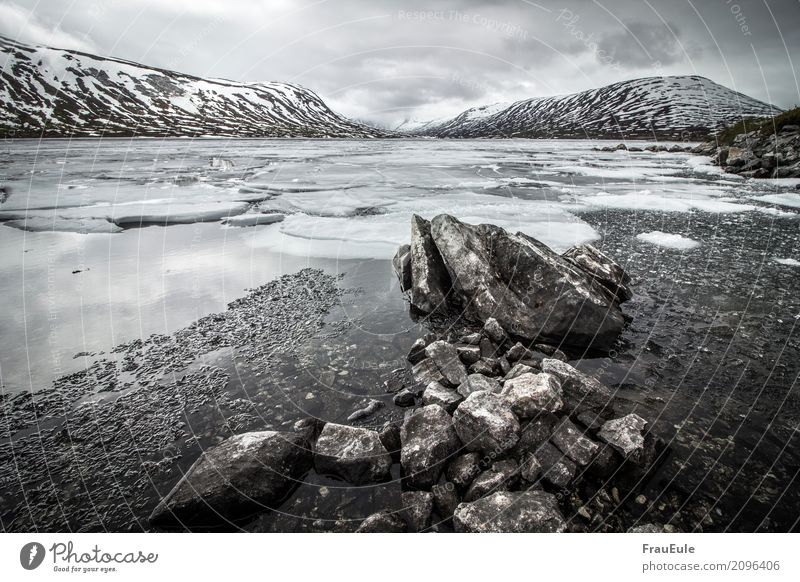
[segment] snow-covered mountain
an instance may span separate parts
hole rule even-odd
[[[334,112],[312,91],[296,85],[275,82],[244,83],[218,79],[207,79],[146,66],[114,58],[105,58],[75,51],[25,45],[0,36],[0,136],[95,136],[100,135],[185,136],[280,137],[380,137],[388,133],[349,120]]]
[[[711,130],[736,122],[743,117],[774,115],[782,110],[732,90],[701,76],[647,77],[619,83],[570,95],[522,100],[506,106],[492,105],[470,109],[448,120],[422,125],[415,133],[439,137],[461,138],[476,137],[549,137],[666,138],[673,139],[706,137]]]

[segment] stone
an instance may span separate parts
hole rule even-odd
[[[464,498],[464,502],[472,502],[495,491],[508,490],[509,486],[508,480],[503,473],[492,470],[488,470],[479,474],[473,481],[465,493]]]
[[[424,338],[418,338],[412,345],[407,356],[407,360],[412,364],[418,364],[427,357],[425,353],[425,348],[427,347],[427,343]]]
[[[315,417],[305,417],[295,422],[293,426],[293,431],[302,434],[307,441],[313,446],[316,440],[326,423],[322,420]]]
[[[481,358],[489,358],[493,359],[499,354],[500,348],[490,340],[484,336],[480,342],[479,346],[480,348]]]
[[[566,524],[558,506],[555,496],[543,491],[530,490],[521,492],[497,492],[473,502],[460,504],[455,511],[453,519],[455,532],[463,533],[558,533],[566,530]]]
[[[519,441],[512,451],[513,456],[517,459],[521,461],[527,454],[534,453],[542,444],[548,440],[559,420],[554,414],[548,413],[543,413],[534,418],[523,427]]]
[[[450,415],[440,406],[432,404],[414,410],[405,418],[401,431],[401,464],[406,482],[410,487],[418,489],[430,489],[437,481],[447,462],[459,450],[461,443],[453,425]]]
[[[618,302],[623,302],[632,298],[633,294],[629,287],[630,277],[622,267],[591,244],[584,244],[572,247],[561,255],[588,274],[609,291],[611,297]]]
[[[398,393],[393,396],[393,400],[394,404],[400,407],[410,407],[415,405],[416,401],[416,395],[412,391],[407,388],[402,388]]]
[[[410,249],[410,245],[401,245],[398,249],[393,258],[392,263],[395,273],[398,278],[400,284],[400,288],[403,293],[412,290],[411,256]]]
[[[468,376],[462,384],[460,384],[457,390],[460,395],[465,398],[474,392],[483,391],[496,393],[500,393],[502,388],[500,384],[497,380],[478,373],[473,373]]]
[[[604,423],[598,434],[598,438],[610,445],[623,456],[635,462],[641,461],[644,455],[645,443],[645,430],[648,422],[640,416],[634,413],[620,418],[610,420]]]
[[[563,453],[579,466],[585,466],[592,462],[600,447],[597,443],[586,437],[579,428],[572,423],[568,418],[564,417],[556,427],[549,440]]]
[[[450,275],[454,298],[468,310],[470,315],[483,322],[494,317],[506,333],[530,340],[538,338],[556,338],[568,345],[582,347],[611,348],[626,323],[617,302],[611,299],[605,289],[590,275],[540,242],[522,233],[512,234],[494,225],[468,225],[449,215],[438,215],[430,223],[430,234],[437,250]],[[412,272],[415,258],[412,240]]]
[[[463,401],[464,397],[458,392],[452,389],[446,388],[437,382],[433,382],[426,387],[421,398],[424,405],[437,404],[450,414],[454,412],[457,406]]]
[[[509,362],[517,362],[518,360],[530,358],[533,356],[533,353],[522,345],[522,344],[518,342],[506,352],[505,356]]]
[[[496,360],[488,358],[483,358],[469,366],[469,374],[480,374],[486,376],[497,376],[499,371],[499,365]]]
[[[392,463],[390,455],[382,443],[377,431],[359,427],[327,423],[317,441],[314,458],[315,469],[318,473],[335,476],[355,485],[361,485],[383,481],[388,478]]]
[[[558,488],[566,488],[575,477],[577,468],[575,464],[553,445],[549,441],[543,442],[534,454],[536,459],[542,467],[542,475],[545,481]]]
[[[651,523],[649,524],[643,524],[629,528],[627,533],[664,533],[663,528]]]
[[[434,504],[434,497],[433,493],[424,491],[407,491],[401,493],[401,501],[402,505],[401,516],[406,523],[410,532],[423,532],[431,527]]]
[[[543,472],[543,468],[541,464],[533,454],[527,454],[521,465],[520,476],[529,483],[537,483]]]
[[[348,422],[353,422],[368,417],[372,415],[385,405],[380,400],[371,399],[366,406],[356,410],[346,418]]]
[[[443,340],[438,340],[427,346],[425,350],[426,355],[434,362],[440,373],[443,379],[441,383],[447,386],[455,388],[465,380],[467,375],[466,370],[460,359],[456,348],[451,344]]]
[[[462,346],[457,346],[456,349],[459,356],[462,362],[466,365],[470,365],[480,360],[480,347],[473,345],[466,345]]]
[[[411,304],[425,313],[432,313],[438,311],[447,311],[447,297],[451,287],[450,276],[431,235],[431,226],[430,222],[414,214],[411,221],[411,235],[410,254],[412,285],[411,290]]]
[[[379,437],[383,445],[394,461],[399,462],[400,458],[401,445],[400,432],[400,426],[392,422],[386,422],[379,432]]]
[[[296,487],[312,465],[312,452],[304,434],[263,431],[236,435],[203,452],[182,478],[154,509],[149,519],[152,526],[162,528],[177,528],[200,529],[222,526],[278,507]]]
[[[533,374],[527,373],[506,381],[501,392],[511,407],[512,411],[521,419],[532,418],[543,412],[555,412],[561,409],[563,405],[561,397],[561,388],[559,380],[553,375],[546,373]]]
[[[387,511],[382,511],[366,517],[356,530],[356,533],[403,533],[407,532],[407,524],[397,514]]]
[[[561,385],[565,408],[568,412],[578,414],[585,411],[604,411],[611,414],[614,396],[608,388],[597,380],[579,371],[569,364],[556,359],[545,359],[542,363],[542,370],[555,376],[561,381]]]
[[[421,385],[426,386],[432,382],[443,382],[444,378],[434,361],[426,358],[421,361],[412,367],[412,375],[415,381]]]
[[[503,397],[492,392],[481,391],[472,393],[458,407],[453,415],[453,424],[459,437],[469,451],[479,451],[500,453],[514,447],[519,439],[520,427],[518,420]]]
[[[507,334],[496,318],[490,317],[485,320],[483,328],[483,333],[493,342],[498,345],[502,345],[507,339]]]
[[[497,359],[499,367],[499,371],[501,375],[505,375],[511,370],[511,366],[508,360],[503,355]]]
[[[520,363],[516,363],[511,369],[504,377],[504,379],[507,383],[507,381],[518,377],[524,374],[531,373],[536,373],[536,369],[530,366]]]
[[[432,490],[434,498],[434,506],[436,511],[442,519],[447,520],[451,519],[455,510],[460,503],[460,499],[455,485],[450,482],[446,482],[435,485]]]
[[[460,337],[459,342],[465,344],[479,346],[481,341],[483,337],[478,331],[474,333],[468,334]]]
[[[474,452],[462,454],[458,456],[450,462],[446,470],[446,477],[448,481],[454,483],[458,488],[462,490],[466,489],[476,476],[481,472],[480,461],[480,455]]]

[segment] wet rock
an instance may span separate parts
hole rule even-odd
[[[366,517],[356,530],[356,533],[405,533],[407,530],[407,526],[404,520],[399,517],[396,513],[386,511],[382,511]]]
[[[565,531],[566,524],[558,507],[556,498],[552,495],[542,491],[529,490],[522,492],[497,492],[473,502],[460,504],[454,514],[454,531],[465,533],[553,533]]]
[[[597,452],[588,466],[586,470],[587,474],[595,478],[603,479],[613,475],[621,463],[621,459],[611,446],[606,444],[600,444]]]
[[[444,377],[433,360],[425,358],[421,361],[412,367],[412,374],[416,382],[424,386],[426,386],[432,382],[444,382]]]
[[[534,454],[526,454],[526,455],[520,466],[520,476],[529,483],[535,483],[539,480],[543,473],[543,467]]]
[[[480,374],[486,376],[497,376],[499,372],[499,364],[496,359],[486,358],[481,359],[469,367],[469,374]]]
[[[550,413],[543,413],[534,418],[527,424],[523,428],[517,445],[513,448],[512,453],[515,458],[521,461],[527,454],[533,453],[539,448],[541,444],[548,440],[558,422],[558,417]]]
[[[301,435],[313,446],[326,423],[322,420],[314,417],[306,417],[295,422],[293,426],[293,430]]]
[[[506,352],[505,356],[509,362],[517,362],[518,360],[532,358],[534,353],[524,347],[521,343],[518,342]]]
[[[236,435],[205,451],[150,515],[151,526],[165,528],[182,527],[192,529],[200,529],[223,525],[276,507],[293,491],[312,464],[312,454],[307,441],[302,434],[265,431]]]
[[[322,431],[317,441],[314,458],[315,470],[321,474],[333,475],[355,485],[361,485],[383,481],[388,477],[392,462],[389,453],[383,445],[377,431],[364,428],[328,423]]]
[[[502,396],[490,392],[481,391],[470,394],[458,407],[453,415],[453,424],[459,437],[469,451],[501,452],[508,450],[516,444],[519,438],[520,427],[519,422]]]
[[[474,373],[469,375],[463,383],[459,385],[457,390],[460,395],[465,398],[474,392],[483,391],[496,393],[500,393],[501,389],[501,385],[497,380],[478,373]]]
[[[422,396],[422,401],[424,405],[436,404],[440,406],[450,414],[454,412],[457,406],[463,401],[464,397],[458,392],[452,389],[446,388],[437,382],[428,385]]]
[[[583,435],[582,431],[567,418],[563,418],[556,427],[550,439],[553,444],[563,453],[578,465],[585,466],[589,464],[597,453],[599,449],[599,445]]]
[[[479,474],[473,481],[465,493],[464,498],[464,502],[471,502],[496,491],[505,491],[509,489],[509,485],[508,480],[504,474],[490,469]]]
[[[407,388],[404,388],[394,395],[393,400],[394,404],[400,407],[409,407],[413,406],[416,402],[416,394]]]
[[[415,410],[406,417],[401,432],[402,449],[401,454],[401,463],[406,481],[409,486],[419,489],[428,489],[436,483],[447,461],[457,452],[461,445],[451,418],[443,408],[437,405],[428,405]]]
[[[379,432],[379,437],[381,442],[394,461],[399,462],[401,449],[400,428],[397,424],[390,422],[386,422]]]
[[[563,362],[567,362],[569,358],[559,349],[557,347],[546,344],[538,343],[540,344],[535,344],[534,348],[538,351],[552,358]]]
[[[462,491],[467,488],[472,481],[481,471],[480,463],[481,459],[478,453],[473,452],[460,455],[451,461],[447,467],[446,472],[447,481],[454,483]]]
[[[531,373],[536,373],[536,369],[530,366],[520,363],[516,363],[504,377],[504,379],[507,383],[507,381],[518,377],[524,374]]]
[[[447,520],[451,519],[455,510],[461,501],[455,486],[452,482],[445,482],[434,486],[432,490],[434,497],[434,506],[437,512],[442,519]]]
[[[566,488],[575,477],[577,468],[575,464],[553,445],[548,441],[541,444],[534,454],[536,459],[542,467],[542,475],[544,479],[555,487]]]
[[[507,334],[496,318],[490,317],[484,321],[483,332],[492,342],[498,345],[502,345],[507,339]]]
[[[457,352],[462,362],[466,365],[470,365],[480,360],[480,347],[473,345],[464,345],[462,346],[456,346]]]
[[[481,358],[489,358],[493,359],[499,354],[500,348],[490,340],[486,337],[482,337],[479,345],[481,354]]]
[[[459,342],[461,343],[478,346],[480,345],[481,339],[484,337],[478,332],[468,334],[460,337]]]
[[[610,445],[625,457],[635,462],[643,460],[645,445],[645,430],[648,422],[637,414],[630,414],[621,418],[613,419],[604,423],[598,434],[599,438]]]
[[[579,414],[585,411],[606,411],[610,414],[614,397],[610,390],[597,380],[579,371],[567,363],[554,359],[545,359],[542,363],[542,371],[555,375],[561,382],[561,386],[564,399],[565,409],[571,413]]]
[[[348,422],[353,422],[368,417],[372,415],[385,405],[383,402],[373,399],[371,399],[365,407],[358,409],[347,417]]]
[[[628,300],[634,295],[629,287],[630,277],[620,265],[592,245],[588,244],[583,244],[569,248],[562,256],[587,273],[603,286],[617,302],[623,302]]]
[[[410,532],[421,532],[426,530],[431,527],[433,508],[434,510],[434,496],[432,492],[414,491],[409,491],[401,493],[401,498],[402,508],[401,515],[407,525]]]
[[[393,267],[399,281],[401,291],[404,293],[412,289],[411,254],[410,250],[410,245],[400,245],[392,260]]]
[[[411,221],[411,233],[410,256],[412,281],[411,296],[411,301],[414,306],[427,313],[447,309],[447,296],[451,287],[450,276],[431,235],[431,226],[430,222],[414,214]]]
[[[521,233],[513,235],[494,225],[470,226],[448,215],[439,215],[430,222],[430,237],[433,244],[426,247],[429,252],[428,262],[441,260],[449,273],[453,288],[453,299],[466,306],[471,315],[484,322],[493,317],[507,333],[532,340],[538,337],[555,338],[577,347],[592,345],[600,349],[612,346],[626,322],[617,304],[594,278],[538,241]],[[420,290],[421,302],[414,301],[413,295],[416,289],[412,289],[412,302],[423,311],[433,311],[438,305],[431,305],[425,288]],[[414,240],[417,220],[412,220],[412,275],[416,274],[417,255]],[[421,254],[424,245],[417,244]]]
[[[407,360],[412,364],[418,364],[427,357],[425,353],[425,348],[427,347],[427,343],[424,338],[418,338],[412,345],[407,356]]]
[[[508,360],[504,356],[500,356],[502,357],[498,358],[499,372],[501,375],[505,375],[511,370],[511,366]]]
[[[556,412],[562,408],[561,390],[560,383],[555,376],[545,373],[534,374],[528,373],[506,381],[501,393],[506,399],[514,413],[521,419],[532,418],[543,412]]]
[[[466,370],[460,359],[457,351],[454,346],[443,340],[439,340],[432,343],[425,348],[426,355],[434,362],[440,373],[443,379],[441,383],[447,386],[455,388],[465,380],[467,375]]]

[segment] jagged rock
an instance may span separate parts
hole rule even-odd
[[[534,456],[542,468],[542,475],[544,480],[559,488],[566,488],[575,477],[577,468],[575,464],[553,445],[548,441],[542,443],[534,454]]]
[[[389,453],[383,445],[378,432],[366,428],[327,423],[320,434],[316,444],[314,459],[315,470],[321,474],[334,475],[350,483],[357,485],[379,482],[388,478],[392,462]]]
[[[416,394],[412,391],[407,388],[402,388],[398,393],[394,395],[393,400],[394,404],[400,407],[409,407],[413,406],[416,402]]]
[[[236,435],[205,451],[181,479],[151,513],[150,522],[154,527],[200,529],[222,525],[277,507],[293,491],[312,464],[312,453],[304,434],[264,431]]]
[[[422,401],[424,405],[437,404],[446,410],[448,414],[452,414],[458,405],[463,401],[464,397],[458,392],[452,389],[446,388],[437,382],[433,382],[427,386],[422,396]]]
[[[447,297],[451,287],[450,276],[431,235],[431,223],[415,214],[411,221],[411,233],[410,256],[412,281],[411,296],[411,303],[419,309],[427,313],[447,309]]]
[[[460,504],[454,514],[454,531],[465,533],[555,533],[565,531],[566,525],[554,495],[541,491],[529,490],[522,492],[497,492],[473,502]]]
[[[293,426],[293,431],[302,434],[307,441],[313,446],[316,441],[326,422],[320,419],[313,417],[306,417],[295,422]]]
[[[663,527],[660,527],[654,524],[644,524],[635,526],[628,529],[627,533],[664,533]]]
[[[483,333],[493,342],[498,345],[502,345],[507,339],[507,334],[497,319],[493,317],[490,317],[485,320],[483,328]]]
[[[563,453],[580,466],[585,466],[589,464],[597,453],[599,449],[599,445],[583,435],[581,431],[568,418],[564,417],[556,427],[550,439],[553,444]]]
[[[506,332],[526,339],[554,338],[577,347],[592,345],[598,348],[610,347],[616,339],[625,322],[617,303],[610,298],[607,291],[588,274],[538,241],[521,233],[513,235],[494,225],[467,225],[448,215],[439,215],[430,222],[430,236],[434,248],[428,247],[432,261],[441,259],[449,274],[456,299],[481,321],[494,317]],[[413,297],[417,284],[415,243],[412,237],[412,271],[415,287],[412,291],[412,303],[424,311],[433,311],[439,305],[429,300],[428,286],[420,290],[421,302],[416,302]],[[418,221],[414,219],[411,230],[418,230]],[[424,245],[418,244],[421,253]]]
[[[499,370],[499,365],[496,360],[488,358],[483,358],[476,362],[469,367],[469,374],[478,374],[486,376],[494,376],[498,374]]]
[[[448,481],[454,483],[458,488],[462,490],[466,489],[475,477],[481,472],[480,463],[480,454],[473,452],[460,455],[451,461],[446,470],[446,476]]]
[[[402,444],[401,461],[405,480],[411,487],[419,489],[428,489],[434,485],[448,460],[457,452],[461,445],[459,438],[453,426],[452,419],[443,408],[437,405],[428,405],[415,410],[407,416],[401,430],[401,440]]]
[[[524,347],[521,343],[518,342],[506,352],[505,356],[509,362],[516,362],[522,359],[528,359],[533,357],[533,352]]]
[[[522,430],[519,441],[512,451],[513,456],[520,461],[528,454],[534,453],[544,442],[548,440],[558,422],[558,417],[550,413],[543,413],[532,419]]]
[[[479,345],[481,354],[481,358],[493,359],[497,356],[500,351],[500,349],[497,345],[484,336],[481,340]]]
[[[471,393],[458,407],[453,415],[453,424],[459,437],[469,451],[502,452],[515,446],[519,438],[520,426],[518,420],[503,397],[494,393],[483,391]]]
[[[542,412],[555,412],[561,409],[563,405],[561,397],[561,388],[559,380],[553,375],[546,373],[533,374],[528,373],[506,381],[501,393],[510,405],[513,412],[521,419],[532,418]]]
[[[505,474],[491,469],[479,474],[470,485],[464,496],[464,502],[471,502],[496,491],[504,491],[509,489],[510,485]]]
[[[483,336],[478,332],[465,335],[460,338],[459,341],[461,343],[478,346],[480,345]]]
[[[541,464],[533,454],[527,453],[520,466],[520,476],[529,483],[536,483],[542,475],[543,471],[543,468]]]
[[[427,358],[412,366],[412,375],[417,383],[426,386],[432,382],[444,382],[444,377],[436,364],[432,359]]]
[[[472,373],[459,386],[457,390],[460,395],[465,398],[474,392],[483,391],[496,393],[500,393],[502,388],[500,384],[496,379],[488,377],[479,373]]]
[[[405,533],[407,530],[407,526],[404,520],[400,518],[397,514],[387,511],[381,511],[367,517],[356,530],[356,533]]]
[[[500,374],[505,375],[511,370],[511,366],[508,360],[502,355],[498,360]]]
[[[593,411],[599,413],[605,410],[609,415],[612,411],[613,395],[607,387],[597,380],[579,371],[567,363],[554,359],[545,359],[542,363],[542,370],[555,376],[561,381],[561,385],[565,408],[569,412],[579,414],[585,411]]]
[[[401,494],[402,511],[401,512],[402,517],[406,523],[410,532],[421,532],[431,527],[433,508],[434,510],[434,498],[433,493],[420,491],[406,491]]]
[[[530,366],[520,363],[516,363],[511,369],[504,377],[504,380],[507,382],[524,374],[531,373],[536,373],[536,369]]]
[[[583,244],[568,249],[562,256],[586,272],[610,292],[611,296],[619,302],[629,301],[633,294],[629,287],[630,277],[621,266],[591,244]]]
[[[404,293],[412,289],[411,254],[410,250],[410,245],[401,245],[394,256],[392,261],[393,267],[400,283],[400,289]]]
[[[418,364],[427,357],[425,353],[425,349],[428,344],[424,338],[418,338],[412,345],[410,349],[408,354],[407,359],[412,365]]]
[[[462,362],[466,365],[470,365],[480,360],[480,347],[473,345],[466,345],[462,346],[456,346],[457,352]]]
[[[387,450],[394,461],[399,461],[401,449],[400,426],[391,422],[386,422],[379,432],[379,437],[385,449]]]
[[[432,343],[426,347],[425,352],[429,359],[433,361],[438,369],[443,379],[441,383],[447,386],[455,388],[465,380],[467,375],[466,370],[460,359],[456,348],[451,344],[443,340],[439,340]]]
[[[446,520],[451,519],[455,510],[460,503],[460,499],[455,485],[450,482],[444,482],[433,487],[434,503],[435,508],[440,517]]]
[[[610,445],[625,457],[636,462],[641,461],[644,453],[645,445],[645,429],[648,422],[637,414],[630,414],[623,417],[610,420],[604,423],[598,434],[599,438]]]

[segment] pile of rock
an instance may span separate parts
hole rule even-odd
[[[608,146],[592,148],[596,151],[610,152],[617,151],[642,152],[644,151],[655,152],[660,152],[679,153],[692,151],[692,146],[683,146],[676,144],[670,146],[657,144],[653,144],[641,147],[637,146],[627,146],[625,143],[621,143],[615,146]]]
[[[716,144],[711,144],[714,163],[721,166],[728,172],[751,178],[793,178],[800,177],[800,125],[784,125],[778,132],[765,135],[759,130],[738,134],[729,146],[716,147]]]
[[[616,340],[626,321],[619,304],[631,297],[628,276],[620,266],[591,245],[579,245],[559,255],[539,241],[522,233],[511,234],[494,225],[468,225],[449,215],[440,215],[428,221],[416,215],[412,218],[411,243],[399,247],[393,262],[402,289],[414,307],[425,313],[455,313],[482,323],[491,318],[497,319],[502,327],[514,336],[528,340],[541,340],[561,345],[585,348],[609,349]]]

